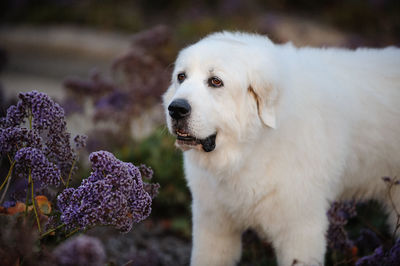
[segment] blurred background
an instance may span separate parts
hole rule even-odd
[[[119,159],[133,162],[136,166],[143,162],[154,169],[154,181],[161,184],[160,194],[154,201],[151,217],[124,236],[108,228],[95,229],[87,233],[100,238],[105,246],[110,265],[188,265],[190,253],[190,196],[183,177],[181,153],[174,148],[174,141],[165,129],[160,97],[168,85],[174,59],[180,49],[198,40],[210,32],[225,30],[249,31],[268,35],[274,42],[281,43],[290,41],[299,46],[335,46],[353,48],[365,46],[382,47],[400,44],[400,0],[260,0],[246,1],[234,0],[194,1],[172,0],[100,0],[2,0],[0,6],[0,115],[3,116],[7,106],[15,101],[18,92],[36,90],[45,92],[62,104],[68,115],[68,129],[74,134],[83,133],[89,136],[86,153],[100,149],[113,151]],[[275,265],[274,253],[268,244],[260,240],[251,231],[244,234],[244,255],[240,265]],[[88,163],[83,160],[80,170],[74,180],[76,186],[89,173]],[[373,205],[377,218],[372,222],[378,227],[382,227],[383,221],[378,207]],[[336,260],[328,257],[328,263]]]

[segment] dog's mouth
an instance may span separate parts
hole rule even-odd
[[[176,130],[177,139],[177,143],[182,149],[186,150],[192,148],[200,148],[204,151],[206,152],[210,152],[214,150],[215,148],[216,136],[217,134],[215,133],[203,139],[200,139],[190,135],[187,133],[181,130]]]

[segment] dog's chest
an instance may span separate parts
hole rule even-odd
[[[215,194],[216,199],[229,214],[234,217],[237,222],[245,226],[252,226],[257,224],[257,209],[259,204],[262,197],[263,188],[256,184],[247,182],[238,178],[233,177],[232,179],[226,181],[222,181],[214,184],[213,188],[215,191],[214,196]]]

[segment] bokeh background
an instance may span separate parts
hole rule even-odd
[[[89,136],[88,145],[82,156],[96,150],[110,150],[122,160],[136,164],[145,163],[155,171],[154,181],[161,184],[160,194],[154,201],[153,210],[150,218],[137,226],[128,234],[124,235],[107,228],[97,228],[87,233],[100,238],[105,246],[110,265],[188,265],[191,242],[190,196],[183,177],[181,153],[174,148],[174,141],[165,129],[160,97],[168,85],[174,59],[180,49],[214,31],[227,30],[238,30],[265,34],[278,43],[292,42],[298,46],[336,46],[349,48],[400,45],[400,0],[277,0],[261,1],[219,0],[209,1],[159,0],[101,0],[2,0],[0,5],[0,112],[3,116],[7,106],[15,101],[18,92],[36,90],[45,92],[62,104],[68,115],[68,128],[74,134],[83,133]],[[276,265],[273,252],[268,243],[261,241],[253,232],[248,232],[243,236],[244,254],[240,265]],[[367,209],[376,214],[368,216],[369,223],[385,232],[383,214],[375,203],[358,210],[361,214]],[[89,173],[88,164],[84,159],[74,179],[76,185]],[[337,254],[329,253],[326,260],[333,265],[353,265],[349,262],[338,263]],[[351,234],[356,236],[360,231],[359,220],[349,223]]]

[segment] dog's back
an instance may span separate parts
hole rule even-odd
[[[382,176],[395,176],[400,174],[400,49],[393,47],[382,49],[370,49],[362,48],[357,50],[304,48],[296,49],[297,57],[296,64],[299,72],[304,72],[305,76],[297,75],[301,80],[291,80],[290,88],[297,87],[292,84],[296,82],[302,84],[298,88],[301,94],[305,94],[308,99],[315,97],[312,110],[319,113],[327,125],[327,131],[334,132],[331,141],[335,144],[335,137],[340,136],[345,143],[340,154],[344,155],[342,179],[343,188],[341,192],[345,198],[379,198],[385,196],[382,190],[387,189],[381,180]],[[305,109],[310,109],[310,105],[306,105]]]

